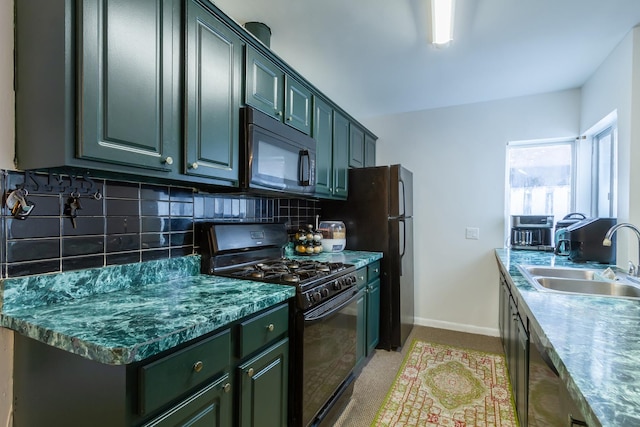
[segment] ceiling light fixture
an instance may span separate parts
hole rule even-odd
[[[432,43],[439,47],[447,46],[452,39],[453,31],[454,0],[431,0],[432,26]]]

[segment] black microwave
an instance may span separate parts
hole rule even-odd
[[[315,194],[316,158],[316,143],[313,138],[251,107],[242,107],[241,112],[243,149],[241,153],[242,165],[240,184],[244,189],[267,190],[282,192],[290,194],[311,195]]]

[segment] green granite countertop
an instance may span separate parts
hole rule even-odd
[[[354,264],[357,269],[365,266],[382,258],[383,254],[380,252],[376,252],[356,251],[346,250],[339,252],[331,252],[321,253],[317,255],[297,255],[293,254],[293,250],[291,248],[287,248],[285,255],[287,258],[298,259],[300,260],[307,259],[324,262],[340,262],[350,264]]]
[[[127,364],[142,360],[213,331],[226,325],[295,296],[295,287],[204,275],[200,274],[200,255],[93,269],[0,280],[0,325],[26,336],[95,361],[108,364]],[[310,258],[320,261],[351,263],[360,268],[383,257],[378,252],[344,251],[307,257],[288,255],[292,258]]]
[[[518,269],[516,265],[565,266],[603,270],[609,266],[595,263],[573,263],[566,258],[543,252],[496,249],[496,255],[504,270],[509,273],[520,312],[524,312],[529,319],[529,327],[536,332],[572,396],[583,412],[589,426],[623,427],[640,426],[640,300],[588,295],[564,294],[539,290],[531,285]]]
[[[118,365],[139,361],[220,328],[232,322],[284,301],[296,295],[294,287],[231,279],[199,274],[200,256],[185,257],[54,274],[0,280],[0,325],[28,337],[99,362]]]

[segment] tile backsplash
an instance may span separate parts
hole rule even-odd
[[[0,171],[0,189],[3,196],[0,218],[0,274],[2,278],[73,270],[180,256],[198,252],[199,244],[194,234],[195,223],[202,221],[267,222],[285,222],[291,230],[315,221],[315,215],[319,214],[319,204],[313,200],[258,197],[203,193],[191,188],[131,182],[92,179],[92,192],[80,194],[75,226],[69,215],[70,192],[63,193],[46,190],[48,175],[27,176],[28,184],[40,183],[38,190],[31,189],[25,200],[34,206],[27,219],[16,219],[6,205],[6,195],[25,184],[25,173],[13,171]],[[58,182],[70,184],[69,177],[62,176]]]

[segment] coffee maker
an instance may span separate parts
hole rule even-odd
[[[553,223],[554,219],[553,215],[511,215],[511,224],[510,247],[516,249],[551,251],[555,248],[552,245]]]
[[[576,262],[584,262],[589,261],[615,265],[616,259],[615,237],[611,246],[603,246],[603,240],[607,231],[617,223],[617,218],[587,218],[571,225],[566,228],[568,236],[566,237],[569,241],[569,251],[568,255],[570,260]]]

